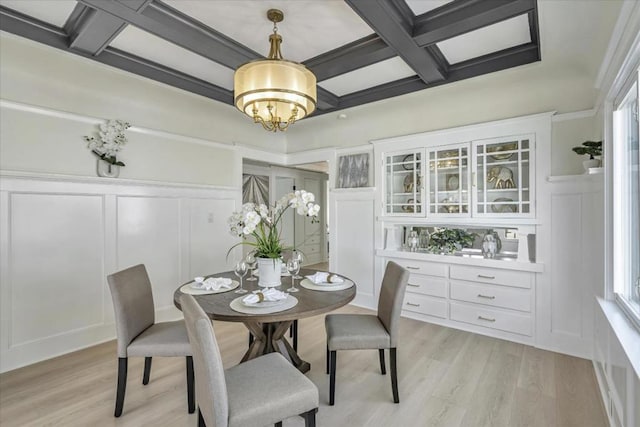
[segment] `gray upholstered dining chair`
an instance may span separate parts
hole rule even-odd
[[[193,352],[200,427],[256,427],[271,424],[281,427],[283,419],[298,415],[304,417],[306,427],[315,427],[315,415],[317,411],[319,400],[317,387],[305,375],[300,372],[279,353],[272,353],[258,357],[224,370],[219,349],[210,319],[202,309],[193,296],[184,294],[181,298],[180,302]]]
[[[385,376],[386,372],[384,356],[384,349],[389,349],[390,353],[391,380],[394,403],[399,403],[399,398],[397,380],[396,351],[398,340],[399,319],[406,287],[409,277],[409,271],[391,261],[387,264],[382,284],[378,304],[378,315],[350,314],[330,314],[325,317],[325,324],[327,336],[327,374],[330,374],[330,406],[335,404],[336,350],[378,349],[380,362],[381,373]]]
[[[116,400],[114,416],[118,417],[122,414],[126,387],[128,357],[145,357],[143,379],[142,384],[147,385],[149,381],[152,357],[186,357],[188,408],[189,413],[195,412],[193,362],[191,348],[185,326],[182,320],[170,322],[155,323],[155,312],[151,284],[145,266],[140,264],[107,276],[114,307],[117,338],[118,372]]]

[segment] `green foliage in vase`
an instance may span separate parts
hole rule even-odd
[[[475,233],[470,233],[463,229],[451,228],[442,228],[431,234],[429,243],[427,248],[430,252],[437,253],[451,253],[473,245],[474,240],[476,236]]]
[[[591,160],[594,159],[594,156],[602,156],[602,141],[586,141],[582,143],[582,146],[574,147],[573,146],[572,150],[579,155],[583,155],[588,154]]]

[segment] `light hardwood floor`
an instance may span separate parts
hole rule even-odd
[[[308,375],[320,391],[320,407],[317,418],[318,426],[492,426],[597,427],[606,426],[604,411],[598,395],[591,362],[518,344],[403,318],[401,324],[401,344],[398,353],[400,404],[393,405],[389,375],[381,376],[376,351],[338,351],[336,406],[328,407],[328,377],[325,373],[325,336],[323,315],[300,321],[299,338],[300,355],[313,366]],[[22,426],[197,426],[197,417],[187,413],[184,358],[154,358],[150,382],[146,387],[141,384],[143,359],[132,358],[129,365],[129,375],[123,415],[118,419],[113,417],[116,371],[116,347],[114,341],[0,375],[0,423],[3,427]],[[242,325],[220,322],[213,322],[226,368],[236,364],[246,349],[248,334]],[[303,426],[302,418],[285,419],[284,426]],[[344,307],[340,312],[360,313],[369,311],[354,307]]]

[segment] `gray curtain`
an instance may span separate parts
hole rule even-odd
[[[252,203],[269,205],[269,177],[267,176],[252,175],[248,174],[243,174],[243,203]]]

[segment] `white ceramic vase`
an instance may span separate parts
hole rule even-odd
[[[97,173],[99,177],[118,178],[120,170],[120,166],[112,164],[102,159],[97,159]]]
[[[264,287],[275,287],[281,285],[281,276],[282,260],[279,258],[276,259],[272,258],[257,258],[258,268],[258,285]]]

